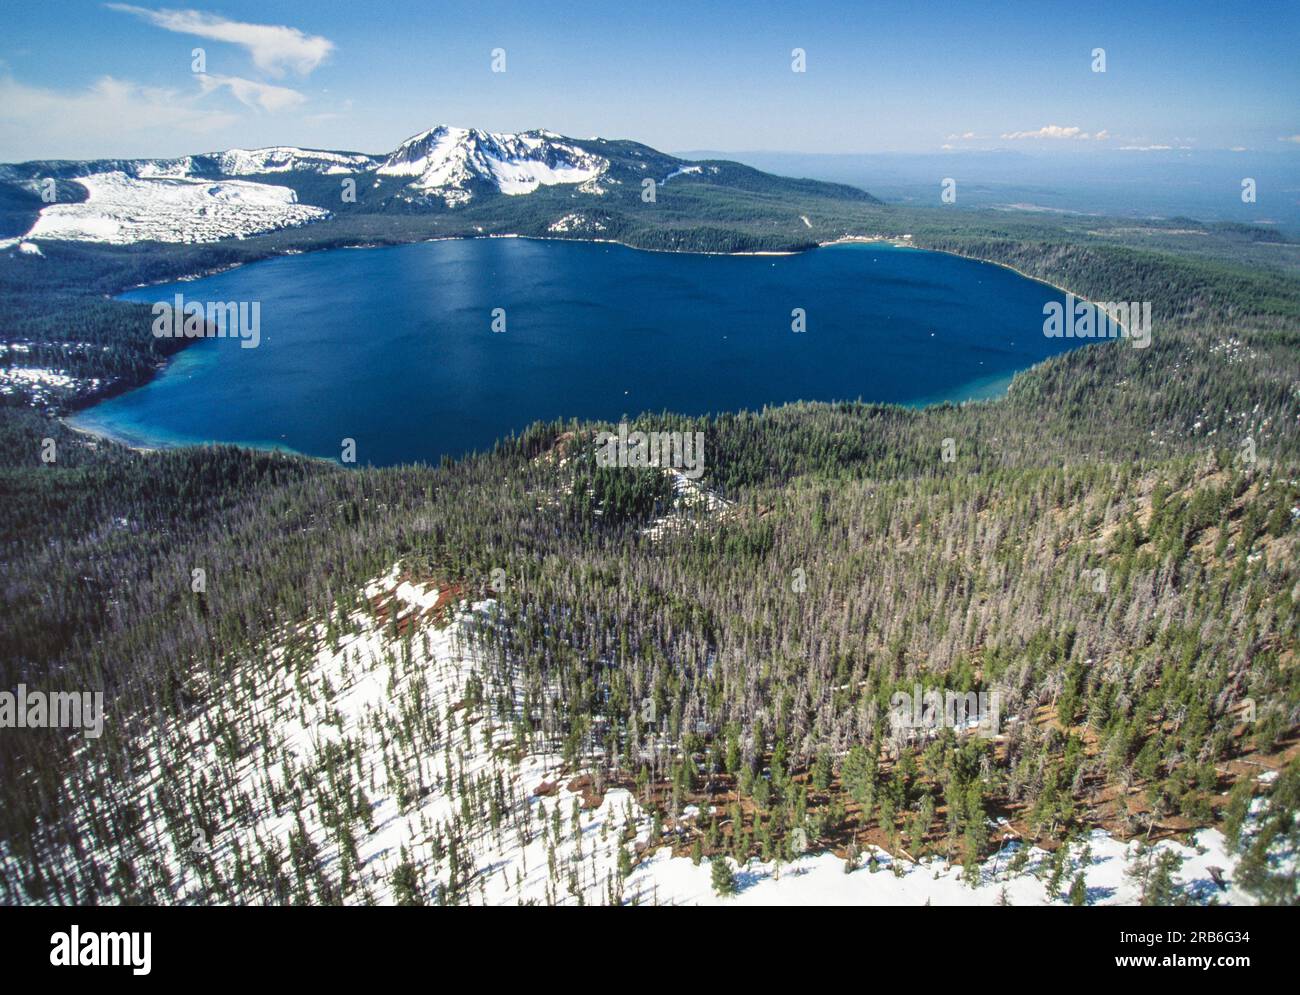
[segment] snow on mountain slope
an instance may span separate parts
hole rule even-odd
[[[136,782],[123,788],[147,817],[144,852],[118,837],[93,855],[101,869],[126,860],[139,872],[139,887],[155,901],[270,903],[296,902],[393,903],[406,894],[464,904],[995,904],[1003,894],[1014,904],[1065,904],[1065,895],[1046,892],[1053,856],[1035,848],[1013,870],[1014,841],[983,862],[973,888],[959,867],[934,856],[916,864],[871,847],[850,872],[843,859],[823,851],[781,865],[751,860],[736,870],[737,895],[722,899],[712,891],[710,867],[651,844],[654,818],[625,787],[595,787],[535,733],[526,733],[523,692],[497,680],[475,632],[500,623],[493,602],[456,602],[453,593],[407,579],[396,569],[365,587],[365,608],[286,631],[280,644],[243,663],[218,686],[195,674],[194,696],[206,702],[190,721],[139,736]],[[1137,847],[1096,832],[1069,850],[1062,888],[1083,873],[1090,904],[1133,904],[1138,893],[1130,875]],[[1200,832],[1194,846],[1160,842],[1186,860],[1176,877],[1193,902],[1250,903],[1233,884],[1236,856],[1225,851],[1221,833]],[[0,901],[31,901],[4,845],[0,843]],[[69,880],[85,872],[85,849],[44,860],[49,876]],[[689,837],[698,814],[692,805],[676,820],[663,817],[664,841]],[[1226,871],[1226,892],[1212,882],[1211,865]]]
[[[272,173],[305,172],[321,174],[348,174],[372,170],[381,158],[363,154],[298,148],[290,146],[274,146],[255,149],[232,149],[173,158],[126,160],[95,160],[74,164],[76,171],[68,178],[74,178],[79,173],[86,175],[109,172],[121,172],[138,179],[169,178],[213,178],[217,176],[243,176]]]
[[[888,906],[933,905],[990,906],[1004,899],[1011,905],[1063,905],[1075,872],[1084,874],[1089,905],[1137,905],[1141,890],[1128,873],[1138,859],[1136,843],[1122,843],[1098,829],[1087,836],[1087,866],[1082,865],[1083,846],[1071,847],[1070,872],[1058,894],[1048,894],[1052,855],[1034,846],[1022,871],[1011,872],[1008,866],[1020,845],[1016,842],[981,864],[978,883],[964,881],[962,867],[932,856],[916,864],[870,846],[855,870],[846,873],[845,860],[830,853],[810,854],[784,865],[751,860],[741,868],[732,863],[738,891],[734,896],[723,898],[712,891],[708,859],[698,865],[660,849],[638,866],[625,886],[626,893],[663,904],[702,905],[744,905]],[[1197,833],[1194,847],[1166,840],[1155,845],[1154,852],[1172,851],[1185,862],[1176,879],[1194,905],[1216,898],[1221,905],[1255,904],[1250,896],[1231,884],[1236,858],[1225,851],[1223,835],[1214,829]],[[1228,871],[1228,889],[1221,893],[1209,870],[1212,865]]]
[[[666,183],[675,177],[683,175],[702,174],[703,167],[696,165],[678,167],[665,177],[663,182]],[[716,166],[714,170],[716,173]]]
[[[87,189],[89,196],[86,202],[57,204],[44,208],[25,238],[105,242],[119,245],[150,240],[165,242],[207,242],[229,237],[241,237],[318,220],[330,215],[325,209],[299,204],[296,193],[289,188],[241,180],[208,180],[176,176],[137,179],[119,171],[79,177],[76,181]]]
[[[103,242],[121,244],[147,240],[197,243],[250,235],[327,218],[331,211],[298,203],[296,192],[281,184],[225,178],[311,172],[320,175],[375,174],[378,187],[390,178],[398,181],[391,195],[409,202],[438,198],[449,207],[467,203],[478,193],[527,194],[543,186],[569,183],[594,196],[606,192],[596,181],[607,177],[610,160],[579,148],[561,136],[541,130],[509,135],[441,126],[408,139],[386,157],[282,146],[224,151],[161,159],[107,159],[78,162],[34,162],[0,166],[0,180],[34,191],[49,176],[82,184],[91,194],[83,204],[59,203],[43,209],[34,227],[22,237]],[[0,243],[3,249],[17,241],[12,239]]]
[[[284,644],[241,666],[237,681],[211,689],[208,706],[190,722],[138,741],[142,765],[131,795],[183,805],[182,819],[160,818],[146,828],[148,852],[137,866],[154,869],[145,887],[160,889],[168,902],[220,901],[213,881],[231,882],[250,858],[279,864],[286,855],[316,854],[320,871],[286,882],[283,895],[247,886],[238,893],[241,902],[313,901],[394,902],[394,873],[406,859],[416,868],[420,894],[432,902],[440,891],[459,903],[604,902],[616,887],[618,850],[625,830],[644,839],[651,825],[625,791],[610,790],[597,808],[578,812],[579,794],[559,785],[561,760],[545,750],[514,757],[516,728],[475,699],[474,687],[495,693],[468,637],[477,617],[491,615],[492,603],[460,604],[449,620],[440,608],[437,589],[401,581],[396,570],[365,588],[369,607],[350,614],[341,633],[336,620],[286,633]],[[75,854],[51,857],[50,872],[70,875]],[[0,843],[0,899],[5,899],[8,854]],[[383,618],[412,628],[409,643]],[[116,861],[124,853],[100,853],[97,859]]]
[[[559,135],[540,130],[515,135],[485,132],[480,130],[440,126],[405,141],[385,159],[376,172],[381,176],[414,177],[407,185],[422,193],[442,197],[449,207],[471,200],[476,186],[484,185],[507,195],[527,194],[544,185],[579,184],[596,179],[609,167],[609,161],[564,142]]]
[[[269,147],[254,150],[232,149],[210,155],[216,159],[223,174],[233,176],[279,172],[302,171],[326,174],[346,174],[373,169],[376,160],[363,154],[343,153],[287,147]]]
[[[127,173],[141,179],[166,178],[181,178],[193,176],[196,168],[193,156],[186,156],[176,159],[167,159],[147,160],[137,163],[127,164],[135,167]],[[105,170],[111,172],[116,170]]]

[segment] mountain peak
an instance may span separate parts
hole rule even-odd
[[[404,141],[386,157],[376,172],[381,176],[414,177],[406,186],[423,196],[441,197],[449,207],[469,201],[478,189],[495,190],[508,195],[526,194],[544,185],[585,183],[600,177],[610,165],[607,159],[585,151],[553,132],[541,128],[516,134],[488,132],[478,129],[440,125]]]

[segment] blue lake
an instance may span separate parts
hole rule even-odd
[[[788,256],[721,256],[643,252],[611,244],[478,238],[283,256],[201,279],[130,291],[123,300],[260,301],[260,345],[243,349],[238,339],[204,339],[181,352],[153,382],[77,414],[73,424],[140,445],[161,446],[218,441],[287,449],[338,460],[343,438],[355,439],[357,462],[381,465],[427,461],[489,448],[497,439],[540,419],[579,417],[613,421],[639,412],[666,410],[696,415],[804,400],[864,400],[914,404],[997,396],[1013,373],[1080,343],[1043,335],[1043,305],[1065,295],[1000,267],[942,254],[878,244],[844,244]],[[792,332],[792,310],[806,313],[806,332]],[[493,332],[493,310],[505,311],[505,331]]]

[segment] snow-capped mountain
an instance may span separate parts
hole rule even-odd
[[[609,170],[609,160],[551,132],[537,130],[514,135],[440,126],[407,139],[386,156],[282,146],[255,149],[233,149],[173,158],[130,160],[46,161],[0,166],[0,180],[36,196],[51,179],[65,186],[58,202],[42,208],[32,227],[20,237],[122,244],[141,241],[204,242],[251,235],[325,219],[343,202],[336,188],[311,187],[311,177],[357,177],[357,187],[372,193],[368,203],[447,208],[464,205],[476,196],[498,194],[519,195],[557,184],[585,185],[584,192],[599,195],[605,191],[593,184]],[[304,184],[316,194],[315,204],[298,200]]]
[[[518,134],[489,133],[481,130],[440,126],[406,140],[386,158],[376,171],[380,177],[412,177],[404,185],[422,194],[441,197],[449,207],[469,201],[480,188],[510,195],[528,194],[543,185],[580,184],[595,180],[608,169],[610,160],[579,148],[556,134],[539,129]]]
[[[642,188],[649,178],[678,190],[688,184],[755,194],[875,202],[866,192],[845,186],[776,177],[737,163],[718,161],[692,163],[630,140],[574,139],[541,129],[511,134],[440,125],[406,139],[387,155],[281,146],[220,151],[154,159],[42,160],[0,165],[0,250],[34,239],[97,242],[210,242],[261,234],[283,228],[359,215],[409,215],[475,211],[485,214],[496,231],[611,237],[631,209],[639,211]],[[544,206],[514,210],[499,203],[503,195],[512,199],[537,194]],[[5,219],[5,204],[16,205]]]

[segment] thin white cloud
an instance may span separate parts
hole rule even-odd
[[[1106,140],[1110,138],[1108,130],[1102,129],[1094,135],[1084,131],[1079,126],[1069,126],[1047,125],[1035,131],[1023,131],[1004,133],[1000,136],[1005,140]]]
[[[968,131],[960,134],[955,133],[947,136],[946,141],[950,142],[957,141],[963,141],[976,140],[978,136],[972,131]]]
[[[171,88],[150,87],[105,75],[83,91],[60,91],[27,85],[0,75],[0,122],[13,126],[0,128],[0,161],[49,157],[88,158],[106,155],[130,155],[129,146],[144,138],[155,144],[159,134],[203,135],[231,126],[239,120],[238,115],[201,106],[199,93],[186,94]]]
[[[197,77],[204,94],[225,87],[241,103],[251,108],[274,112],[290,109],[304,103],[307,98],[300,92],[290,88],[266,84],[237,77],[212,74],[202,74]]]
[[[316,124],[329,122],[345,118],[352,112],[354,104],[353,99],[349,98],[343,101],[338,111],[328,111],[307,115],[303,119],[306,123]]]
[[[334,43],[321,36],[305,34],[296,28],[235,21],[201,11],[160,9],[151,10],[123,3],[107,3],[108,8],[136,16],[168,31],[239,45],[247,49],[258,69],[278,77],[287,69],[304,76],[316,69],[334,49]]]
[[[1120,146],[1118,150],[1123,151],[1162,151],[1171,150],[1173,146],[1161,144],[1152,144],[1154,145],[1136,146]]]
[[[1282,136],[1278,139],[1284,142],[1300,144],[1300,134],[1295,134],[1288,136]]]

